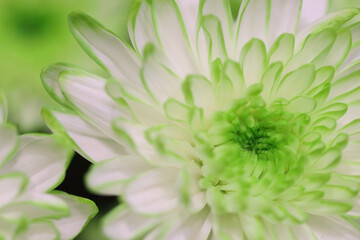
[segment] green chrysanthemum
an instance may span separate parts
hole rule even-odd
[[[65,139],[54,135],[30,134],[18,136],[14,126],[6,122],[6,105],[3,95],[0,94],[0,239],[5,240],[28,240],[32,239],[43,240],[66,240],[73,239],[96,213],[97,209],[95,205],[92,201],[54,190],[56,186],[60,184],[64,176],[67,165],[72,154],[68,147],[64,143]]]
[[[69,134],[79,152],[95,164],[86,178],[90,189],[101,194],[120,195],[123,203],[104,220],[104,230],[111,239],[270,239],[359,239],[359,173],[358,150],[360,126],[358,93],[360,88],[358,53],[354,50],[359,42],[359,9],[349,9],[329,15],[299,31],[295,30],[300,15],[301,1],[274,0],[270,1],[252,0],[242,2],[237,20],[233,21],[228,1],[209,0],[191,1],[139,0],[134,3],[129,26],[133,49],[86,15],[76,14],[70,15],[70,26],[74,35],[85,51],[111,74],[111,79],[104,79],[67,65],[53,65],[43,72],[43,82],[48,91],[64,108],[60,109],[46,108],[42,113],[50,127],[56,131]]]

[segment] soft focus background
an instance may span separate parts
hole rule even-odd
[[[41,85],[40,72],[44,67],[57,62],[66,62],[74,64],[95,73],[103,74],[102,70],[83,52],[69,32],[67,20],[68,14],[74,11],[81,11],[93,16],[123,39],[128,40],[127,27],[127,17],[132,0],[0,0],[0,88],[5,94],[8,100],[9,120],[17,125],[20,132],[44,132],[48,131],[40,116],[41,107],[46,104],[55,104],[47,94]],[[96,196],[86,191],[83,181],[84,174],[90,163],[76,154],[68,170],[66,179],[58,188],[72,194],[89,198],[96,202],[101,212],[107,212],[116,202],[116,198],[108,198]],[[98,220],[101,215],[99,214],[76,239],[85,240],[98,240],[107,239],[100,233]]]
[[[60,62],[66,62],[78,65],[87,70],[99,74],[104,74],[101,69],[86,56],[68,31],[67,16],[71,11],[82,11],[92,16],[108,28],[119,35],[122,39],[129,40],[127,32],[127,18],[130,7],[133,0],[0,0],[0,87],[7,97],[9,109],[9,120],[17,125],[20,132],[44,132],[48,131],[41,118],[40,113],[41,107],[46,104],[55,104],[46,93],[42,87],[39,75],[43,68],[53,63]],[[96,196],[86,191],[83,181],[84,174],[89,167],[89,163],[76,154],[68,170],[66,179],[58,188],[67,192],[92,199],[98,206],[100,210],[98,217],[91,221],[84,231],[75,239],[86,240],[103,240],[107,239],[101,234],[99,226],[99,218],[116,204],[117,199]],[[339,10],[345,7],[360,7],[360,0],[329,0],[328,12]],[[233,15],[236,16],[241,0],[230,0],[233,7]],[[195,0],[180,0],[184,1],[197,1]],[[312,1],[324,1],[322,0],[308,0]]]

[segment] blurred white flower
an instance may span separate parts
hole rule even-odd
[[[78,152],[94,163],[87,177],[88,186],[94,191],[106,195],[118,195],[123,203],[109,214],[104,221],[104,231],[112,239],[250,239],[300,239],[359,239],[359,179],[360,165],[358,161],[360,126],[358,94],[360,87],[358,54],[352,50],[359,44],[359,9],[349,9],[326,16],[297,32],[301,4],[301,0],[254,0],[242,2],[237,19],[233,21],[228,1],[211,0],[191,1],[160,0],[140,1],[134,3],[130,16],[129,29],[133,47],[129,46],[88,16],[77,13],[70,15],[70,27],[75,37],[86,52],[110,74],[108,80],[69,65],[61,64],[51,66],[42,73],[43,84],[51,96],[61,104],[62,108],[44,108],[43,116],[49,126],[56,132],[66,134],[71,138]]]
[[[65,144],[66,139],[54,135],[36,134],[30,134],[18,136],[14,126],[6,122],[6,106],[4,98],[0,95],[1,100],[0,103],[0,238],[5,240],[22,239],[46,240],[55,239],[64,240],[73,239],[81,230],[84,226],[97,212],[97,208],[94,203],[89,200],[64,193],[65,192],[54,191],[54,188],[61,183],[72,154],[68,147]]]

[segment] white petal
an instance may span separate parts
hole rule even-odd
[[[240,59],[240,63],[243,72],[245,83],[247,87],[253,84],[260,83],[262,77],[266,66],[267,66],[267,55],[265,46],[263,42],[257,39],[252,39],[244,46],[241,52]]]
[[[308,35],[305,40],[303,44],[298,43],[295,45],[298,51],[296,51],[295,56],[291,59],[286,67],[285,72],[287,73],[297,68],[305,63],[316,63],[319,57],[320,57],[331,49],[335,41],[337,36],[335,31],[331,29],[326,29],[321,31]],[[299,38],[295,38],[296,41]]]
[[[165,101],[172,97],[178,100],[183,101],[183,96],[181,90],[181,84],[182,80],[177,78],[177,76],[169,70],[165,68],[159,63],[158,63],[153,55],[155,53],[149,53],[144,56],[143,66],[142,71],[144,80],[147,87],[152,96],[158,100],[161,105],[163,105]]]
[[[100,24],[88,16],[82,14],[74,13],[70,15],[70,28],[73,34],[83,48],[93,59],[110,72],[113,77],[125,84],[128,91],[135,96],[141,99],[147,99],[144,91],[143,90],[139,72],[140,68],[140,60],[130,47],[129,47],[123,42],[111,33],[103,28]]]
[[[65,202],[54,195],[41,193],[24,192],[24,194],[17,198],[17,200],[7,205],[0,210],[0,215],[13,219],[18,219],[23,216],[25,216],[30,219],[52,218],[56,219],[68,216],[69,214],[69,208]]]
[[[6,174],[0,175],[0,197],[1,195],[0,202],[0,207],[4,205],[13,201],[24,189],[26,185],[27,181],[27,177],[24,175],[20,173],[10,173]]]
[[[163,48],[164,52],[168,57],[171,63],[171,66],[167,66],[171,69],[179,76],[184,79],[186,75],[197,72],[197,67],[195,59],[190,46],[187,34],[184,29],[183,21],[178,8],[174,0],[157,0],[152,2],[152,10],[154,22],[157,33],[160,43]]]
[[[337,69],[344,61],[348,56],[349,52],[351,48],[352,40],[351,32],[348,30],[344,30],[338,33],[337,34],[336,39],[334,43],[328,53],[322,55],[321,58],[316,61],[316,65],[319,66],[333,66]]]
[[[70,160],[72,153],[63,142],[65,140],[59,137],[44,135],[22,135],[19,149],[17,153],[8,164],[9,168],[19,171],[27,175],[29,179],[28,189],[37,192],[44,192],[54,188],[61,182],[64,176],[66,168]]]
[[[181,12],[181,13],[185,26],[189,39],[192,49],[195,54],[196,50],[196,27],[198,15],[200,1],[186,0],[177,0],[176,2]]]
[[[240,240],[244,238],[243,234],[244,235],[239,216],[236,214],[228,214],[224,215],[220,215],[215,217],[216,225],[215,223],[214,228],[215,236],[219,239],[225,239]]]
[[[17,222],[13,222],[8,220],[1,217],[0,218],[0,238],[2,238],[6,240],[10,239],[14,239],[14,235],[16,231],[18,226]]]
[[[6,162],[11,156],[15,151],[18,144],[18,138],[16,129],[14,126],[6,124],[2,124],[4,125],[0,125],[0,167],[6,163]]]
[[[314,80],[315,78],[315,69],[313,65],[303,65],[303,66],[284,76],[280,83],[276,93],[275,96],[278,97],[282,97],[286,99],[291,99],[296,96],[297,96],[309,88]],[[298,80],[301,79],[301,81]]]
[[[135,155],[124,155],[117,158],[106,161],[93,165],[87,175],[86,181],[90,189],[101,194],[120,195],[124,188],[124,184],[133,177],[150,169],[150,165],[145,162],[144,160],[140,159]]]
[[[122,137],[129,142],[130,146],[142,157],[148,161],[155,164],[162,164],[165,162],[159,156],[158,152],[156,150],[155,146],[151,145],[147,140],[145,134],[145,130],[146,130],[145,126],[136,123],[125,121],[120,119],[114,122],[114,130],[118,133],[119,137]]]
[[[49,221],[42,221],[38,222],[35,222],[30,224],[24,233],[20,235],[15,239],[19,240],[41,240],[58,239],[59,235],[58,231],[56,229],[53,224]]]
[[[209,117],[218,107],[218,103],[217,98],[213,84],[208,80],[202,76],[196,76],[190,75],[186,80],[183,85],[183,90],[185,97],[189,103],[195,105],[195,106],[203,109],[204,115]]]
[[[171,210],[176,208],[179,203],[179,199],[177,185],[176,181],[179,173],[178,170],[170,168],[169,169],[163,168],[159,168],[161,169],[152,170],[145,173],[141,175],[136,179],[128,185],[124,196],[125,200],[131,207],[134,211],[149,214],[154,214],[163,213]]]
[[[155,31],[151,14],[151,7],[147,1],[141,1],[141,3],[137,5],[134,5],[133,9],[130,12],[129,26],[128,26],[130,38],[133,44],[139,53],[142,53],[146,44],[150,42],[157,43],[157,39]]]
[[[7,118],[7,106],[6,99],[2,91],[0,91],[0,124],[4,124],[2,123],[6,122]]]
[[[245,235],[246,235],[248,239],[267,239],[263,236],[265,235],[263,223],[259,220],[259,217],[254,216],[250,216],[243,214],[241,214],[240,217],[241,223],[243,227]]]
[[[138,214],[130,210],[125,206],[120,206],[111,211],[109,215],[105,217],[104,222],[104,231],[107,236],[113,240],[134,239],[141,236],[148,231],[156,226],[161,220],[161,219],[154,217],[147,217],[143,215]]]
[[[207,240],[210,235],[211,230],[212,226],[209,215],[209,210],[206,206],[202,211],[196,214],[191,215],[180,222],[173,228],[170,231],[165,237],[165,239],[188,240],[188,239]]]
[[[222,33],[220,33],[224,39],[225,48],[228,50],[229,55],[234,55],[234,51],[232,51],[233,43],[233,28],[232,17],[230,7],[228,1],[216,0],[205,0],[204,2],[202,15],[204,16],[208,15],[212,15],[216,17],[218,20],[220,24],[222,31]]]
[[[70,215],[66,217],[62,218],[58,220],[53,220],[54,225],[58,230],[60,234],[60,239],[62,240],[73,239],[85,226],[92,217],[96,214],[98,210],[95,204],[90,200],[74,196],[64,193],[56,192],[55,196],[62,200],[66,203],[70,210]]]
[[[93,121],[100,128],[108,132],[111,132],[111,121],[116,118],[123,117],[129,119],[131,116],[128,109],[123,107],[108,96],[105,90],[106,80],[92,75],[88,75],[78,72],[64,72],[60,78],[60,84],[63,91],[68,99],[84,114]]]
[[[310,215],[306,223],[316,236],[320,240],[340,240],[338,239],[355,240],[360,239],[360,231],[353,226],[348,222],[338,216],[321,217],[312,215]]]
[[[351,175],[358,176],[360,172],[360,162],[358,161],[352,161],[342,160],[339,165],[334,169],[336,172],[348,175]]]
[[[268,31],[268,44],[271,44],[277,37],[283,33],[294,33],[297,25],[300,11],[301,5],[302,0],[290,0],[292,1],[284,0],[271,0],[271,8]],[[318,2],[318,0],[315,1]]]
[[[55,109],[45,108],[42,113],[43,117],[48,125],[52,130],[56,132],[60,132],[64,129],[70,138],[74,141],[76,145],[77,151],[88,159],[92,161],[97,162],[109,159],[114,158],[127,153],[127,152],[118,140],[106,135],[100,130],[73,113]],[[61,125],[63,128],[62,130]]]
[[[309,0],[302,0],[302,4],[300,18],[299,27],[300,31],[302,29],[309,24],[319,19],[325,15],[327,10],[328,0],[315,0],[317,1]]]
[[[45,89],[51,97],[59,103],[66,106],[68,105],[67,101],[61,90],[58,80],[60,76],[60,74],[64,71],[79,70],[73,66],[62,64],[55,64],[46,68],[42,71],[41,76],[42,82]]]
[[[239,54],[245,43],[249,42],[252,38],[256,38],[264,41],[266,34],[266,20],[268,5],[268,1],[264,0],[253,0],[251,1],[242,1],[240,8],[236,26],[236,34],[237,55]]]

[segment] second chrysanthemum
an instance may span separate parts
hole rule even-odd
[[[295,31],[300,9],[301,1],[243,1],[236,22],[232,20],[228,1],[209,0],[198,2],[154,0],[135,2],[130,21],[131,48],[88,16],[76,13],[70,16],[70,27],[75,37],[89,55],[109,72],[112,78],[106,79],[87,73],[72,66],[60,64],[49,67],[43,72],[43,82],[48,91],[64,108],[58,109],[50,108],[44,109],[43,116],[54,131],[67,133],[80,153],[94,163],[87,179],[89,187],[98,193],[121,196],[122,204],[104,220],[104,231],[112,239],[132,239],[137,236],[146,239],[313,239],[326,237],[330,239],[359,239],[360,233],[358,224],[359,214],[359,176],[360,166],[357,158],[359,133],[359,86],[357,52],[352,50],[358,43],[359,9],[350,9],[330,15],[299,32]]]

